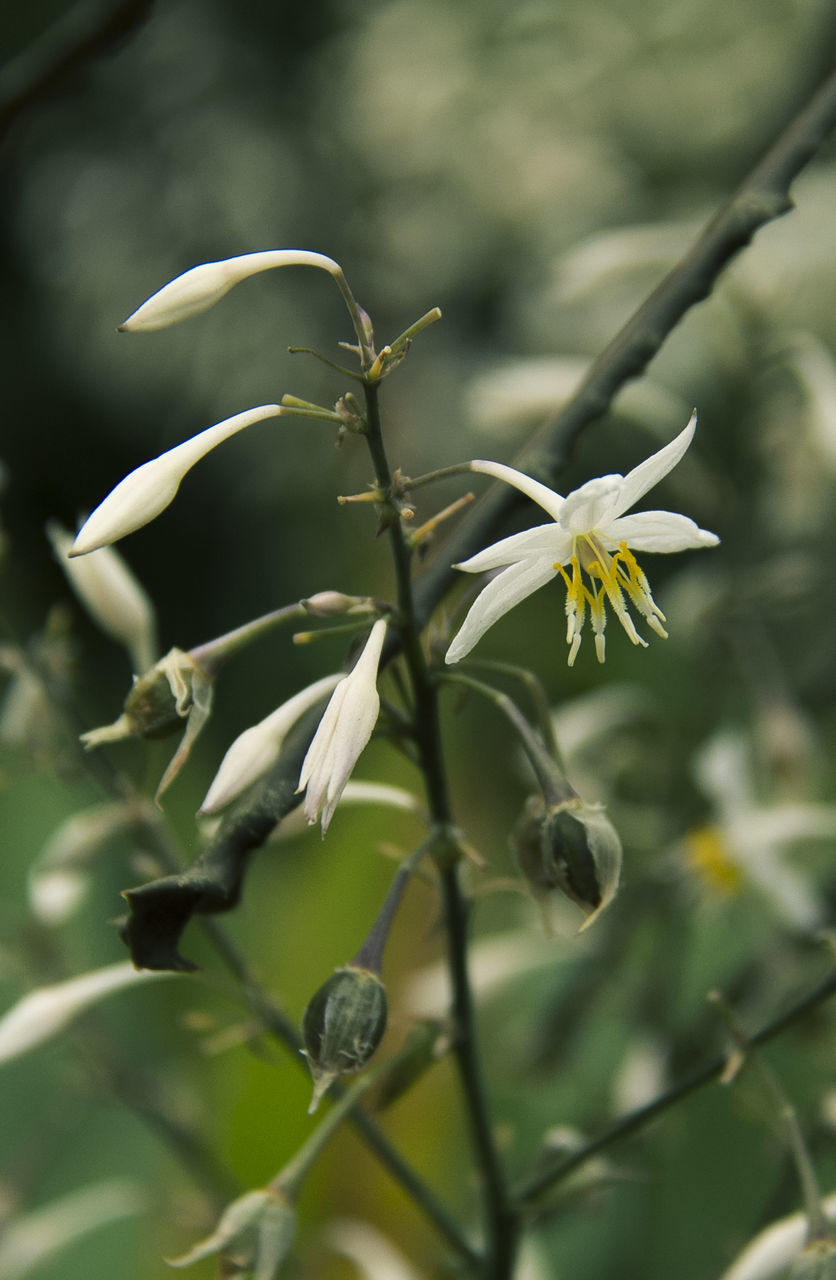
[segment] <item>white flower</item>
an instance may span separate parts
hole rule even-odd
[[[327,829],[337,804],[359,756],[371,737],[379,712],[379,697],[376,686],[377,673],[387,626],[386,619],[378,619],[354,668],[336,687],[308,750],[301,769],[298,790],[306,789],[304,812],[309,823],[315,823],[320,814],[323,836]]]
[[[493,476],[516,487],[546,510],[554,521],[510,536],[454,567],[475,573],[503,568],[480,593],[447,653],[448,664],[462,659],[496,620],[559,573],[566,586],[567,641],[571,666],[579,649],[587,606],[591,617],[598,660],[604,661],[607,601],[633,644],[647,645],[636,631],[625,596],[655,632],[665,638],[664,617],[652,598],[648,582],[631,551],[670,552],[716,545],[719,539],[683,515],[662,511],[623,514],[680,462],[692,440],[696,424],[696,413],[675,439],[624,476],[610,475],[593,478],[565,497],[509,466],[479,459],[470,464],[472,470]]]
[[[265,270],[290,265],[305,265],[325,269],[340,282],[343,271],[334,260],[322,254],[303,250],[285,249],[250,253],[219,261],[199,265],[172,280],[145,302],[119,327],[121,331],[150,331],[166,327],[209,309],[235,285],[250,276]]]
[[[751,773],[746,745],[738,734],[729,731],[718,733],[702,748],[695,761],[695,774],[700,788],[713,803],[715,822],[689,830],[681,845],[688,863],[709,887],[732,896],[745,885],[755,886],[790,926],[811,933],[825,922],[825,903],[821,901],[811,878],[785,855],[799,841],[832,838],[836,831],[836,806],[817,803],[783,803],[764,805],[759,803]]]
[[[292,697],[262,721],[243,732],[229,748],[199,810],[200,814],[212,814],[227,805],[273,766],[280,754],[288,732],[304,713],[336,688],[342,677],[338,675],[331,675],[319,680]]]
[[[253,423],[285,413],[280,405],[267,404],[239,413],[214,425],[133,471],[119,483],[89,517],[78,534],[68,555],[73,557],[83,555],[114,542],[149,523],[167,507],[175,496],[183,478],[193,465],[219,444]]]
[[[134,674],[141,674],[154,664],[156,656],[156,622],[152,602],[119,553],[109,547],[103,547],[85,559],[67,558],[74,539],[58,522],[50,521],[47,525],[47,533],[57,559],[76,594],[88,610],[96,623],[107,633],[125,646],[131,659]]]

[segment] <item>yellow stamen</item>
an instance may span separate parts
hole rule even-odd
[[[693,829],[687,833],[684,842],[686,857],[691,868],[706,886],[722,896],[731,897],[740,891],[743,878],[739,868],[736,864],[720,830],[712,825]]]
[[[561,573],[566,589],[567,643],[570,647],[568,661],[572,666],[580,646],[582,629],[588,605],[595,638],[596,655],[599,662],[604,662],[606,617],[605,608],[607,601],[633,644],[647,647],[647,643],[638,633],[627,606],[625,594],[650,627],[662,638],[667,638],[667,633],[662,625],[666,618],[653,599],[646,577],[625,542],[620,543],[618,551],[611,555],[597,534],[593,532],[575,536],[572,556],[570,561],[571,575],[562,564],[556,563],[553,567]]]

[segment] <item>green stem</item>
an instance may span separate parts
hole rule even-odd
[[[686,1097],[722,1075],[728,1064],[727,1053],[715,1057],[653,1100],[622,1117],[602,1133],[559,1164],[532,1178],[516,1190],[516,1201],[524,1206],[535,1206],[538,1199],[592,1158],[621,1140],[643,1129],[660,1115]],[[744,1039],[744,1047],[754,1048],[774,1038],[836,993],[836,969],[823,981],[784,1012]]]
[[[438,856],[445,915],[455,1034],[454,1052],[474,1146],[482,1181],[487,1248],[479,1274],[486,1280],[511,1280],[520,1225],[510,1200],[506,1179],[494,1138],[476,1038],[475,1012],[467,965],[467,901],[461,884],[458,860]],[[412,584],[410,547],[404,533],[393,493],[393,479],[383,440],[377,384],[368,379],[366,389],[367,440],[378,488],[393,506],[389,533],[396,577],[401,643],[412,686],[414,710],[414,730],[432,821],[439,838],[439,848],[448,851],[456,845],[440,732],[438,689],[428,669],[421,644],[421,628],[417,619]]]

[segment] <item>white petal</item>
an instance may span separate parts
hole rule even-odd
[[[230,746],[199,810],[203,814],[212,814],[227,805],[273,766],[281,752],[287,733],[304,713],[331,692],[342,679],[341,675],[331,675],[316,682],[292,697],[262,721],[243,732]]]
[[[68,558],[74,537],[55,521],[47,523],[47,532],[57,559],[75,592],[95,621],[104,631],[126,647],[131,660],[134,674],[141,674],[152,666],[156,658],[156,623],[153,603],[118,552],[109,547],[103,547],[86,558]]]
[[[553,519],[557,520],[563,504],[564,498],[544,484],[509,466],[488,460],[473,460],[470,464],[471,470],[483,474],[490,475],[507,483],[521,491],[546,510]]]
[[[808,1224],[807,1215],[798,1212],[773,1223],[752,1239],[722,1276],[720,1280],[772,1280],[786,1270],[804,1247]],[[831,1222],[836,1221],[836,1194],[831,1194],[824,1201],[824,1211]]]
[[[374,625],[361,655],[354,668],[336,687],[308,750],[300,772],[298,790],[306,789],[304,810],[309,822],[315,822],[319,816],[324,836],[341,794],[360,755],[372,735],[379,712],[379,697],[376,686],[377,673],[387,628],[386,619],[379,619]]]
[[[224,260],[199,265],[172,280],[140,306],[119,328],[123,331],[149,331],[162,328],[205,311],[216,303],[236,284],[252,275],[268,269],[290,265],[307,265],[321,268],[336,276],[343,275],[338,263],[324,255],[304,250],[287,249],[251,253]]]
[[[452,566],[458,570],[473,573],[491,570],[536,557],[549,558],[552,564],[566,560],[571,553],[571,537],[558,528],[553,521],[509,536],[475,554],[467,560]]]
[[[450,663],[457,662],[471,650],[487,630],[507,612],[555,576],[557,572],[550,560],[539,557],[510,566],[487,584],[471,607],[460,630],[447,651],[445,662]]]
[[[560,517],[560,524],[573,535],[583,534],[597,529],[604,530],[619,509],[624,478],[619,475],[607,475],[591,479],[567,495]]]
[[[115,991],[147,981],[171,975],[169,971],[138,971],[127,961],[110,965],[53,985],[33,990],[16,1003],[0,1020],[0,1063],[9,1061],[29,1051],[59,1033],[84,1010]]]
[[[630,471],[624,479],[617,508],[612,514],[616,516],[628,510],[646,493],[674,468],[684,455],[693,439],[697,421],[695,410],[686,427],[674,440]]]
[[[692,520],[681,514],[662,511],[651,511],[622,516],[612,521],[603,532],[616,544],[624,542],[634,550],[652,552],[677,552],[689,549],[710,547],[719,544],[718,536],[701,528]]]
[[[282,414],[284,410],[279,405],[269,404],[244,411],[211,427],[131,472],[104,500],[94,511],[80,531],[69,554],[75,556],[86,554],[123,537],[148,523],[164,510],[173,499],[184,476],[197,461],[222,442],[255,422]]]
[[[25,1214],[4,1214],[3,1232],[0,1241],[0,1275],[6,1280],[23,1280],[32,1273],[41,1271],[47,1263],[54,1263],[53,1272],[66,1274],[66,1258],[62,1263],[60,1256],[67,1246],[94,1230],[113,1221],[145,1211],[148,1207],[145,1191],[139,1183],[124,1178],[108,1178],[68,1192]]]
[[[788,804],[751,810],[740,818],[740,825],[747,830],[749,839],[755,845],[762,842],[780,845],[808,839],[823,839],[836,834],[836,807],[828,805],[811,803],[807,804]]]

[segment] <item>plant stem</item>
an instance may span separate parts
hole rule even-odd
[[[602,1133],[559,1164],[521,1185],[516,1192],[517,1203],[531,1206],[544,1194],[597,1154],[645,1127],[659,1115],[693,1092],[721,1076],[728,1063],[728,1056],[723,1054],[715,1057],[655,1099],[622,1117]],[[786,1010],[743,1041],[744,1046],[753,1048],[768,1042],[836,993],[836,969],[823,981]]]
[[[520,1223],[511,1204],[507,1184],[494,1137],[477,1044],[474,1006],[467,966],[467,926],[468,906],[461,882],[459,863],[449,857],[438,857],[445,917],[455,1033],[454,1052],[482,1183],[486,1239],[486,1251],[479,1274],[486,1280],[511,1280]],[[456,845],[440,732],[438,690],[425,661],[413,593],[410,550],[393,497],[393,479],[383,440],[377,385],[370,378],[366,383],[367,440],[380,492],[388,496],[392,506],[389,533],[396,577],[401,643],[412,685],[414,712],[413,729],[434,827],[445,850]]]

